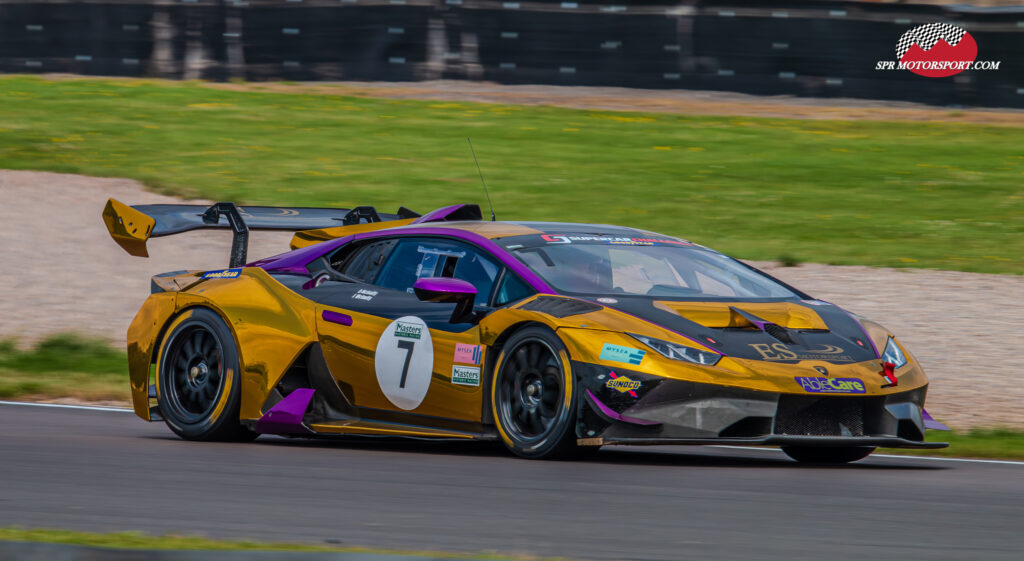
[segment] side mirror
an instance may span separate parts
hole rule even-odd
[[[469,282],[453,278],[429,277],[416,280],[413,287],[415,293],[419,300],[427,302],[452,303],[456,304],[449,323],[458,323],[473,322],[474,318],[473,305],[477,292],[476,288]]]

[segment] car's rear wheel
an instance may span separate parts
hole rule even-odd
[[[529,327],[516,332],[506,343],[498,360],[492,391],[492,406],[497,429],[506,447],[521,457],[539,459],[565,458],[573,455],[576,450],[576,387],[565,346],[554,333],[544,327]]]
[[[185,311],[173,320],[162,343],[157,364],[157,394],[160,411],[171,430],[183,438],[191,440],[216,440],[245,441],[255,439],[258,434],[248,430],[239,422],[240,396],[241,392],[238,353],[230,329],[212,309],[194,308]]]
[[[844,464],[860,460],[868,456],[874,451],[876,447],[819,447],[785,446],[781,450],[791,458],[802,463],[835,464]]]

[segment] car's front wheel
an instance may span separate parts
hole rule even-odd
[[[576,450],[576,387],[565,346],[554,333],[544,327],[528,327],[515,333],[504,346],[498,360],[492,391],[492,408],[497,429],[505,445],[514,453],[525,458],[548,459],[570,457]]]
[[[874,451],[876,447],[815,447],[793,446],[783,446],[781,450],[791,458],[802,463],[833,464],[844,464],[860,460],[868,456]]]
[[[173,320],[160,348],[157,365],[157,394],[160,411],[170,429],[184,439],[245,441],[254,439],[258,435],[241,425],[239,418],[241,392],[238,353],[230,330],[218,314],[206,308],[193,308],[185,311]]]

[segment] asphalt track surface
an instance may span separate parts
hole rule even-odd
[[[277,541],[328,543],[402,549],[518,553],[586,559],[670,560],[919,559],[937,560],[1024,559],[1024,463],[980,463],[876,456],[843,468],[798,466],[776,451],[710,447],[613,448],[604,450],[592,461],[548,462],[519,460],[495,446],[371,440],[332,442],[264,438],[249,444],[197,443],[177,440],[162,423],[145,423],[130,413],[0,405],[0,526],[47,527],[101,532],[127,530]]]

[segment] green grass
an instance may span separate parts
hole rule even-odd
[[[48,398],[71,397],[87,400],[119,400],[127,402],[129,398],[126,354],[113,349],[104,341],[73,334],[58,334],[45,339],[29,350],[19,350],[11,340],[0,340],[0,399],[21,398]]]
[[[137,532],[93,533],[51,529],[26,529],[18,527],[0,527],[0,541],[38,542],[75,545],[104,548],[162,550],[206,550],[324,552],[368,553],[409,555],[458,559],[491,560],[532,560],[547,559],[551,561],[565,558],[540,558],[529,556],[515,556],[487,553],[475,554],[425,551],[408,551],[293,543],[244,541],[238,540],[216,540],[195,536],[170,535],[152,536]]]
[[[963,432],[928,431],[926,437],[927,441],[950,442],[950,447],[943,449],[931,450],[883,449],[883,453],[952,457],[959,457],[1024,460],[1024,431],[1006,428],[989,428],[987,429],[975,429]]]
[[[630,113],[542,107],[363,98],[293,93],[221,90],[195,83],[146,80],[77,79],[50,81],[43,77],[0,77],[0,168],[29,169],[136,178],[162,192],[250,203],[349,206],[370,204],[391,212],[401,204],[422,212],[454,202],[486,202],[465,139],[472,136],[499,218],[599,222],[632,225],[686,237],[747,259],[934,268],[1024,275],[1024,128],[939,122],[796,120]]]

